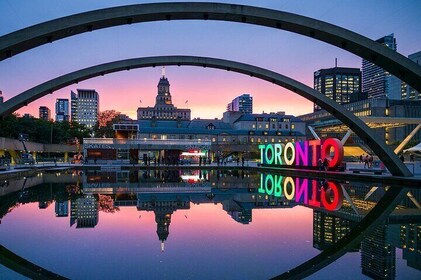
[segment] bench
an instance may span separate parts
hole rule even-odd
[[[365,168],[350,168],[349,171],[352,171],[354,173],[362,173],[360,172],[369,173],[373,173],[377,175],[383,175],[381,174],[387,171],[385,169],[381,169]]]

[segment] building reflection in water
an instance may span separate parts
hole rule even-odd
[[[76,225],[76,229],[96,227],[99,220],[99,212],[116,213],[123,207],[136,207],[138,211],[153,211],[157,228],[156,232],[163,252],[165,243],[169,237],[172,214],[180,209],[190,209],[190,204],[218,203],[233,220],[245,225],[252,223],[252,210],[267,208],[290,208],[300,205],[313,209],[313,247],[319,250],[324,250],[348,234],[351,230],[376,204],[385,192],[383,186],[349,182],[345,183],[318,181],[307,179],[271,176],[238,170],[228,171],[206,170],[150,170],[131,172],[125,171],[111,172],[91,171],[81,174],[63,174],[59,176],[61,183],[52,183],[59,177],[46,174],[36,178],[27,178],[23,181],[9,182],[0,195],[0,219],[20,204],[39,202],[39,209],[44,209],[54,202],[56,218],[70,218],[70,226]],[[351,250],[361,252],[361,269],[363,274],[373,278],[384,279],[394,279],[396,272],[396,247],[401,249],[408,266],[421,270],[421,212],[420,208],[421,190],[411,190],[406,197],[384,223],[368,234],[358,247]]]
[[[417,190],[410,190],[406,198],[400,203],[392,214],[387,218],[386,222],[380,225],[372,232],[367,235],[361,243],[359,248],[354,249],[361,252],[361,268],[363,274],[376,279],[395,279],[396,273],[396,248],[402,249],[403,253],[403,259],[407,260],[407,265],[421,271],[421,228],[420,224],[421,220],[421,211],[419,207],[418,201],[421,201],[421,191]],[[346,235],[363,217],[367,213],[371,210],[384,193],[384,189],[380,187],[367,186],[360,183],[351,183],[346,185],[346,191],[350,196],[350,201],[344,201],[342,208],[334,212],[327,212],[322,209],[313,210],[313,247],[322,250],[335,243]]]

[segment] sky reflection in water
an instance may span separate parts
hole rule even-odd
[[[10,181],[8,186],[3,186],[0,195],[2,222],[0,226],[1,245],[18,255],[48,270],[73,279],[79,279],[91,277],[112,279],[134,277],[145,279],[246,279],[266,279],[280,274],[315,256],[323,249],[349,232],[359,219],[355,211],[362,214],[371,209],[385,191],[380,187],[368,198],[363,200],[372,188],[362,183],[338,184],[352,199],[354,209],[345,196],[341,207],[338,211],[330,212],[323,208],[310,208],[292,200],[265,194],[262,190],[271,190],[273,186],[265,186],[260,174],[247,172],[230,172],[202,171],[184,172],[176,170],[163,172],[153,171],[149,173],[105,172],[89,172],[81,175],[73,174],[47,174],[15,182]],[[390,218],[393,225],[381,226],[362,243],[363,253],[357,248],[329,266],[314,274],[313,278],[333,278],[338,271],[346,278],[363,278],[381,272],[391,279],[395,276],[406,278],[417,278],[421,276],[421,271],[410,267],[403,258],[408,259],[411,266],[420,266],[421,246],[417,246],[417,236],[421,231],[418,225],[410,222],[419,221],[420,212],[411,200],[407,199],[399,207],[411,212],[404,224],[399,223],[399,218]],[[0,270],[0,278],[21,277],[2,266]],[[324,182],[317,182],[319,199]],[[411,191],[415,198],[421,198],[417,191]],[[309,196],[313,184],[309,181]],[[24,191],[19,191],[24,183]]]

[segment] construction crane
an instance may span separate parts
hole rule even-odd
[[[34,164],[35,162],[34,158],[33,157],[27,149],[26,144],[25,146],[25,141],[28,141],[29,137],[28,134],[20,133],[18,137],[18,140],[23,143],[24,152],[21,157],[21,162],[24,164],[28,163],[30,164]]]

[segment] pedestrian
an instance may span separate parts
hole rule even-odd
[[[369,164],[368,159],[369,156],[367,154],[364,158],[364,168],[368,167],[366,168],[368,168]]]
[[[323,161],[320,157],[318,160],[318,164],[319,170],[323,170],[324,169],[323,162]]]
[[[361,164],[363,161],[363,155],[360,155],[359,159]]]
[[[370,155],[368,159],[369,165],[368,163],[370,169],[371,168],[373,167],[373,163],[374,159],[372,155]]]
[[[400,158],[403,163],[405,160],[404,156],[405,155],[401,154]]]
[[[411,154],[410,157],[410,162],[414,162],[414,154]]]
[[[323,167],[326,172],[328,170],[329,162],[327,158],[324,158],[323,163]]]

